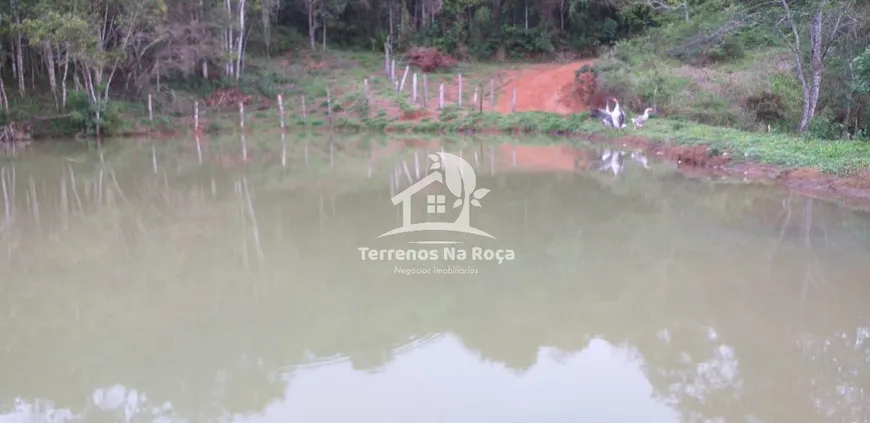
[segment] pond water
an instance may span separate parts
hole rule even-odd
[[[636,156],[583,147],[518,145],[520,139],[412,139],[342,136],[287,135],[284,147],[275,135],[247,136],[245,153],[239,139],[115,141],[98,148],[71,142],[41,144],[0,159],[0,422],[72,421],[203,422],[702,422],[853,422],[870,420],[870,217],[834,204],[788,194],[774,187],[689,179],[669,164]],[[380,236],[402,226],[406,217],[421,230]],[[409,188],[424,190],[404,204],[399,194]]]

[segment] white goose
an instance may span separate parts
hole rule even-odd
[[[636,117],[631,119],[633,124],[636,130],[637,129],[642,128],[645,123],[648,119],[649,117],[649,113],[653,111],[653,109],[651,108],[646,108],[643,115]]]
[[[621,108],[617,99],[613,98],[615,104],[614,109],[610,111],[611,118],[614,125],[617,129],[623,129],[626,127],[625,122],[625,113]]]
[[[600,118],[601,121],[605,128],[612,128],[613,126],[612,112],[610,109],[609,100],[605,105],[605,109],[601,109],[599,108],[595,110],[591,113],[591,116]]]

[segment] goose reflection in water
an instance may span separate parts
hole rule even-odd
[[[643,165],[645,169],[650,169],[650,167],[648,163],[648,159],[642,154],[638,151],[634,151],[636,152],[632,152],[631,157],[634,160]]]
[[[624,167],[624,157],[628,154],[624,151],[618,150],[605,149],[601,158],[602,164],[599,170],[605,170],[610,169],[613,173],[614,177],[618,176],[622,171]],[[631,159],[641,164],[645,169],[650,169],[647,158],[640,151],[635,151],[630,154]]]

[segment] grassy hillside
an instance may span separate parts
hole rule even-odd
[[[796,62],[786,38],[766,15],[747,17],[744,9],[714,10],[715,0],[695,6],[694,13],[688,22],[676,11],[665,17],[661,26],[649,29],[643,35],[616,43],[613,48],[601,55],[596,71],[601,88],[605,93],[618,95],[631,110],[642,111],[645,107],[656,106],[658,116],[750,131],[795,132],[799,125],[802,111],[802,90],[796,71]],[[820,100],[815,117],[805,133],[808,137],[820,139],[867,138],[866,123],[870,117],[863,106],[868,99],[854,90],[849,62],[864,49],[861,40],[842,38],[835,40],[826,61]],[[807,35],[802,33],[804,44],[808,44]],[[767,13],[777,13],[776,8]]]
[[[487,62],[459,62],[454,66],[428,73],[426,83],[427,107],[423,107],[424,84],[422,72],[417,68],[410,68],[401,94],[397,94],[385,71],[384,55],[367,51],[346,51],[330,50],[326,52],[295,52],[272,58],[251,56],[246,72],[237,85],[233,82],[207,81],[199,78],[167,84],[154,98],[155,120],[160,123],[191,128],[194,101],[200,100],[200,126],[207,132],[234,131],[238,126],[238,102],[246,97],[256,105],[248,106],[253,120],[263,122],[262,129],[276,130],[280,127],[277,97],[282,96],[287,126],[328,126],[327,100],[330,104],[332,125],[380,129],[397,120],[417,120],[423,113],[438,116],[439,84],[444,83],[445,113],[459,110],[454,107],[458,99],[458,75],[462,74],[464,113],[470,113],[475,87],[483,87],[485,92],[485,109],[489,109],[489,88],[491,77],[497,89],[504,81],[504,71],[521,68],[525,65]],[[125,107],[137,117],[141,126],[148,126],[145,102]],[[414,104],[411,98],[413,73],[417,73],[418,104]],[[395,75],[400,81],[405,68],[400,56]],[[368,90],[366,94],[364,80],[368,80]],[[305,108],[303,117],[303,96]]]

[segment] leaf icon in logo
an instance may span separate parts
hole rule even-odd
[[[458,199],[454,202],[453,207],[454,209],[462,205],[462,198]]]
[[[470,203],[474,206],[478,207],[482,207],[481,206],[480,202],[476,199],[471,199]]]
[[[437,154],[432,153],[428,155],[430,156],[429,157],[433,162],[431,166],[430,165],[430,170],[436,170],[441,168],[441,165],[440,158]]]
[[[490,190],[485,188],[481,188],[473,192],[472,196],[476,199],[481,199],[485,197],[490,191]]]
[[[462,182],[463,182],[458,163],[445,163],[444,170],[445,174],[445,178],[444,182],[447,187],[454,196],[460,197],[462,193]]]

